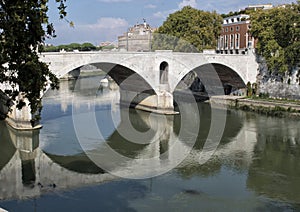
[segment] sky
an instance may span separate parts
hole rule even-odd
[[[180,9],[185,6],[189,5],[197,9],[208,11],[216,11],[221,14],[242,9],[249,5],[256,4],[262,4],[271,3],[274,5],[296,2],[296,0],[213,0],[215,1],[207,0],[67,0],[67,20],[59,20],[58,10],[56,9],[57,5],[54,0],[49,0],[49,17],[55,28],[57,37],[51,39],[47,39],[45,43],[56,45],[64,44],[89,42],[97,46],[104,41],[108,41],[117,43],[117,37],[127,31],[128,28],[138,23],[143,23],[143,18],[152,27],[157,27],[161,26],[168,16],[170,14]],[[74,22],[74,27],[70,27],[68,21]]]

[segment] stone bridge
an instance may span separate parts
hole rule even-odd
[[[247,82],[256,83],[257,70],[258,65],[255,59],[255,55],[251,52],[246,55],[228,55],[214,54],[192,53],[181,53],[163,50],[165,51],[145,52],[77,52],[47,53],[41,54],[41,60],[49,64],[50,69],[59,79],[68,73],[85,65],[90,64],[106,72],[117,82],[121,90],[121,102],[128,102],[146,106],[147,107],[166,110],[173,110],[173,93],[184,77],[191,72],[196,72],[209,96],[224,94],[224,86],[229,85],[236,89],[240,89],[245,88]]]
[[[168,84],[168,92],[173,93],[176,87],[179,83],[189,72],[194,71],[199,75],[206,76],[197,72],[205,72],[205,69],[212,69],[209,71],[215,71],[218,75],[222,83],[228,83],[241,89],[248,82],[252,83],[256,82],[257,71],[258,65],[255,59],[255,55],[251,52],[246,55],[205,54],[201,53],[182,53],[163,50],[152,52],[73,52],[51,53],[43,53],[40,57],[42,61],[50,64],[49,68],[59,79],[71,71],[88,64],[92,64],[106,72],[119,84],[123,81],[124,74],[128,78],[133,72],[140,76],[143,83],[147,84],[156,92],[161,91],[161,84]],[[164,75],[162,71],[167,71],[165,79],[162,79]]]
[[[246,87],[247,82],[254,83],[256,80],[258,65],[254,53],[250,52],[245,55],[232,55],[214,54],[192,53],[182,53],[163,50],[152,52],[68,52],[44,53],[40,55],[41,61],[48,63],[51,71],[60,79],[72,71],[80,69],[82,66],[90,64],[106,72],[119,85],[120,91],[120,102],[128,106],[133,106],[139,109],[165,114],[174,114],[174,102],[173,95],[176,88],[189,88],[190,85],[186,84],[184,80],[187,75],[192,72],[197,75],[208,96],[220,95],[224,95],[224,88],[228,86],[240,91]],[[22,119],[22,116],[31,117],[28,112],[23,113],[16,112],[10,116],[14,119]]]

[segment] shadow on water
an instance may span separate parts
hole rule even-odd
[[[55,155],[47,153],[45,153],[52,161],[58,164],[64,168],[77,173],[94,174],[101,174],[105,173],[105,171],[96,165],[83,153],[75,155],[69,156],[65,156]]]
[[[120,112],[120,116],[121,116],[120,122],[117,128],[106,140],[109,146],[117,152],[128,157],[132,158],[136,158],[140,151],[142,151],[147,145],[148,144],[136,143],[132,142],[120,134],[119,132],[123,132],[127,130],[130,125],[136,130],[139,132],[145,132],[149,130],[153,132],[154,133],[151,129],[151,128],[147,122],[148,116],[150,114],[146,113],[140,114],[139,112],[133,109],[129,109],[129,114],[128,115],[127,110],[122,110],[121,108]],[[151,137],[147,138],[143,137],[145,138],[139,138],[142,140],[151,140]],[[126,116],[127,116],[129,115],[128,120],[127,120]]]
[[[224,108],[216,109],[212,110],[210,104],[202,102],[203,103],[198,103],[198,110],[200,116],[199,133],[194,148],[199,150],[203,148],[204,144],[207,140],[208,134],[210,130],[211,126],[212,112],[214,112],[216,117],[224,115]],[[226,112],[226,121],[224,131],[219,145],[223,145],[231,141],[231,139],[237,136],[243,126],[243,119],[236,111],[228,110]],[[186,114],[191,113],[190,109],[187,104],[187,107],[182,108],[187,111],[180,111],[180,114],[174,117],[174,131],[178,136],[180,130],[182,114],[184,113]],[[193,121],[186,124],[193,124]]]
[[[78,154],[70,155],[58,155],[48,152],[44,150],[44,153],[56,163],[69,170],[81,173],[93,173],[91,174],[105,173],[105,171],[97,166],[84,152]],[[140,144],[134,143],[122,136],[119,132],[127,128],[129,123],[123,120],[127,118],[122,118],[118,126],[114,131],[105,141],[113,150],[121,154],[131,158],[136,158],[141,151],[148,145],[145,144]],[[137,131],[141,132],[149,130],[150,126],[146,122],[149,114],[145,113],[142,115],[147,116],[142,118],[140,114],[136,111],[130,108],[129,118],[132,125]],[[127,115],[127,111],[121,110],[121,117],[125,117]],[[101,152],[101,142],[99,142],[98,150]],[[98,123],[101,131],[101,124],[108,124],[106,123]],[[93,152],[97,151],[95,148]],[[143,139],[148,139],[146,138],[140,138]]]

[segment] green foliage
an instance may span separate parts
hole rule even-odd
[[[43,46],[43,49],[40,51],[47,52],[58,52],[62,50],[69,51],[67,52],[76,50],[81,51],[88,51],[97,50],[97,47],[90,43],[85,43],[81,44],[77,43],[71,43],[71,44],[55,46]]]
[[[5,91],[6,93],[11,99],[16,100],[16,98],[19,94],[28,99],[31,107],[31,113],[37,115],[34,117],[38,118],[42,107],[41,104],[41,91],[45,90],[49,83],[52,88],[58,88],[58,79],[48,70],[48,65],[40,61],[36,50],[41,43],[43,43],[46,37],[55,37],[54,30],[52,23],[49,23],[47,14],[48,10],[48,0],[28,0],[24,1],[18,0],[2,0],[0,3],[0,83],[8,83],[11,85],[11,89]],[[65,0],[55,0],[58,4],[60,18],[64,18],[66,14]],[[20,98],[16,107],[21,108],[25,104]]]
[[[270,93],[259,93],[259,98],[264,99],[268,99],[270,97],[269,94]]]
[[[93,44],[89,43],[83,43],[80,48],[81,51],[87,51],[96,50],[96,48]]]
[[[266,106],[252,105],[252,103],[249,107],[249,105],[242,104],[238,106],[237,105],[237,109],[241,109],[241,110],[254,112],[265,115],[269,116],[282,117],[287,117],[291,114],[288,113],[298,113],[300,112],[290,107],[286,109],[286,108],[280,106],[270,107]]]
[[[278,7],[268,10],[264,10],[256,11],[251,14],[251,33],[258,41],[256,49],[258,54],[264,57],[267,63],[268,67],[272,72],[281,73],[292,70],[299,62],[300,52],[300,0],[296,4],[286,5],[285,9],[282,7]]]
[[[246,86],[247,86],[247,97],[251,97],[253,95],[252,91],[252,87],[250,82],[248,82]]]
[[[153,50],[161,49],[188,52],[202,51],[204,49],[214,49],[216,46],[216,41],[221,29],[221,24],[222,20],[221,16],[214,12],[208,12],[195,9],[189,6],[186,6],[181,10],[169,15],[167,19],[154,35],[152,46]]]
[[[250,11],[248,10],[242,10],[233,12],[231,11],[227,14],[221,14],[221,17],[224,18],[225,18],[238,15],[243,14],[250,14]]]

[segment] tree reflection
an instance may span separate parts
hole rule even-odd
[[[258,134],[257,132],[258,142],[255,151],[254,159],[249,170],[249,175],[247,181],[247,186],[259,194],[282,201],[287,201],[291,203],[299,203],[300,201],[300,145],[300,133],[297,121],[282,119],[266,118],[265,116],[264,120],[257,123]]]

